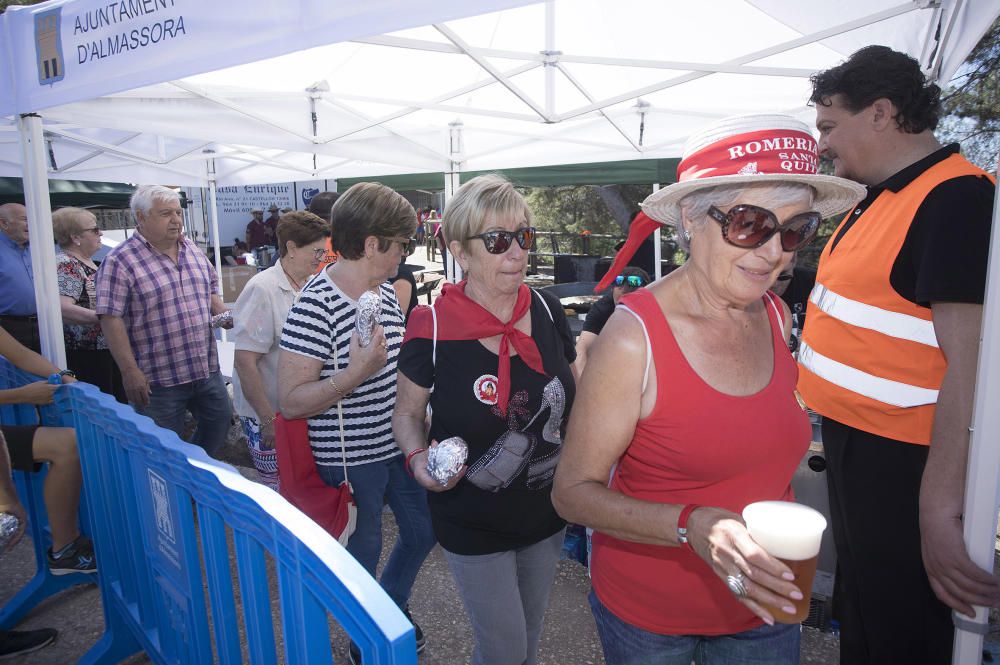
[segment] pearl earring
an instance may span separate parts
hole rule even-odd
[[[76,246],[81,246],[81,242],[77,240],[78,241],[75,241]]]

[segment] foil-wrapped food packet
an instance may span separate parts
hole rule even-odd
[[[20,521],[18,517],[10,513],[2,512],[0,515],[0,555],[4,552],[12,541],[20,529]]]
[[[460,470],[466,461],[468,453],[467,443],[460,437],[449,437],[429,449],[427,460],[427,469],[430,475],[441,485],[446,485]]]
[[[211,326],[214,328],[231,327],[233,323],[233,315],[231,310],[228,310],[211,317]]]
[[[370,344],[374,330],[379,321],[378,317],[380,308],[380,295],[371,291],[366,291],[360,297],[358,301],[355,325],[359,336],[359,341],[362,347],[366,347]]]

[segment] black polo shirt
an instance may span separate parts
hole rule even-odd
[[[604,326],[614,311],[616,306],[614,302],[611,289],[592,305],[587,314],[582,330],[585,332],[590,332],[596,335],[600,334]]]
[[[931,190],[918,209],[902,246],[894,261],[890,276],[890,284],[901,297],[920,306],[929,307],[932,302],[957,302],[983,304],[984,297],[995,185],[985,176],[962,176],[941,183]],[[833,238],[831,252],[835,250],[840,240],[863,216],[867,209],[884,190],[899,192],[929,168],[960,150],[958,144],[951,144],[906,167],[876,186],[869,186],[867,196],[851,214],[850,220]],[[877,220],[865,220],[861,223],[877,223]]]

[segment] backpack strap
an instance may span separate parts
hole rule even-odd
[[[543,305],[551,321],[554,323],[554,318],[551,310],[548,304],[545,299],[537,290],[532,288],[531,291],[536,295]]]

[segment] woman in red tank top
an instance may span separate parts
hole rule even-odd
[[[656,663],[798,663],[799,626],[776,624],[764,605],[785,608],[811,590],[798,588],[790,569],[752,541],[739,515],[749,502],[792,499],[790,479],[810,440],[809,421],[793,394],[798,371],[788,351],[789,311],[768,289],[797,249],[812,240],[821,219],[853,205],[861,197],[858,186],[836,177],[814,175],[816,145],[806,125],[789,117],[769,115],[726,119],[689,139],[679,170],[679,182],[647,198],[642,206],[651,223],[634,230],[616,261],[627,262],[629,253],[658,222],[676,227],[679,242],[689,253],[689,261],[670,275],[624,298],[593,346],[579,386],[552,498],[562,517],[594,528],[591,601],[608,665]]]

